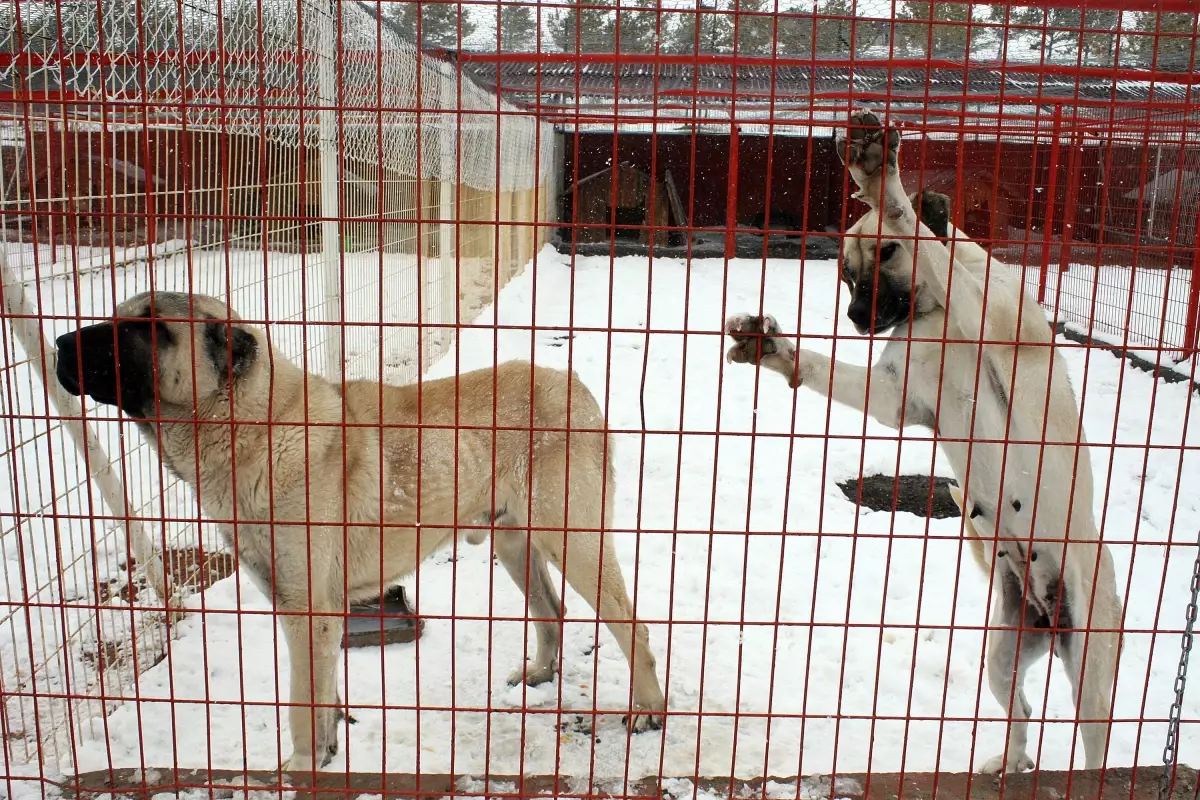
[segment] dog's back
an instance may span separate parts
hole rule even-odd
[[[505,513],[519,520],[529,515],[529,524],[556,527],[568,524],[561,509],[569,503],[571,525],[599,528],[604,505],[611,509],[612,485],[610,445],[604,416],[594,396],[576,374],[513,360],[491,369],[473,371],[454,377],[397,387],[361,381],[345,383],[346,419],[356,430],[347,454],[365,468],[348,461],[346,474],[366,478],[352,490],[352,507],[361,521],[376,521],[381,511],[386,522],[427,526],[486,526]],[[598,493],[575,491],[580,486],[608,488]]]

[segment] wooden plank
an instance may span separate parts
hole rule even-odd
[[[563,193],[569,193],[574,191],[593,180],[607,174],[610,174],[615,167],[609,166],[580,179],[576,184],[567,187]],[[619,169],[633,169],[628,161],[623,161],[615,166]],[[640,173],[642,171],[636,170]]]
[[[863,800],[1158,800],[1161,765],[1093,771],[1042,771],[997,777],[975,773],[894,773],[747,779],[712,777],[679,780],[648,778],[624,782],[619,778],[590,781],[569,776],[469,776],[323,772],[291,780],[281,787],[277,773],[265,771],[208,770],[159,768],[127,769],[84,773],[59,784],[66,797],[90,800],[104,794],[116,800],[151,800],[155,794],[211,790],[214,798],[233,798],[233,792],[297,790],[296,800],[350,800],[361,795],[438,800],[447,796],[523,798],[542,800],[543,796],[640,800],[691,797],[691,787],[719,796],[749,800],[766,797],[766,783],[772,782],[771,796],[784,798],[794,790],[797,797]],[[1197,784],[1197,770],[1180,765],[1169,800],[1194,800]]]
[[[689,225],[686,213],[679,194],[670,169],[664,170],[664,182],[666,186],[668,197],[674,218],[674,224],[677,226],[686,227]]]

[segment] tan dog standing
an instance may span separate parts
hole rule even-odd
[[[470,543],[482,543],[492,531],[496,555],[528,600],[537,630],[537,654],[509,679],[534,685],[552,680],[557,670],[563,607],[546,565],[553,564],[603,618],[631,666],[633,705],[627,723],[634,733],[660,727],[665,705],[645,627],[635,619],[613,544],[601,527],[613,521],[612,447],[600,407],[575,374],[518,362],[400,388],[362,380],[338,385],[305,372],[270,347],[264,331],[242,323],[223,302],[208,296],[160,292],[135,295],[119,307],[114,319],[59,337],[57,377],[66,389],[121,408],[156,446],[164,465],[194,487],[204,514],[216,522],[280,615],[291,663],[290,720],[293,752],[281,769],[297,772],[325,766],[338,750],[337,666],[347,605],[375,597],[461,531]]]
[[[1104,766],[1111,720],[1111,700],[1120,650],[1122,611],[1111,554],[1100,541],[1093,514],[1093,482],[1089,454],[1065,362],[1053,347],[1051,328],[1017,273],[991,267],[986,251],[950,225],[938,236],[917,216],[930,210],[905,194],[899,175],[899,131],[885,130],[873,113],[852,114],[849,135],[839,137],[839,151],[870,210],[847,232],[842,249],[842,277],[853,297],[847,313],[860,332],[889,337],[878,362],[870,368],[839,362],[783,339],[774,318],[742,314],[729,318],[725,330],[736,341],[726,356],[730,362],[756,363],[783,376],[794,389],[802,385],[870,415],[886,426],[919,425],[934,430],[966,498],[967,520],[979,529],[971,544],[983,564],[995,569],[995,600],[988,638],[988,678],[992,693],[1009,718],[1007,751],[987,760],[983,772],[1018,771],[1034,766],[1027,752],[1029,705],[1022,687],[1028,667],[1054,647],[1071,682],[1088,769]]]

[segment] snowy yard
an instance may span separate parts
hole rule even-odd
[[[723,364],[722,320],[729,312],[764,308],[792,331],[798,320],[811,348],[830,352],[851,363],[867,363],[873,346],[846,323],[834,262],[752,261],[670,261],[579,259],[574,266],[548,248],[498,298],[429,374],[439,377],[517,357],[576,369],[606,409],[616,442],[616,542],[639,616],[647,620],[671,714],[664,732],[626,737],[619,712],[629,681],[619,650],[579,597],[568,591],[562,679],[534,690],[504,685],[527,644],[521,595],[483,546],[438,554],[407,581],[429,623],[418,644],[347,652],[341,689],[358,723],[344,728],[333,770],[515,774],[551,772],[588,779],[735,774],[742,777],[872,770],[965,770],[1001,750],[1005,732],[981,669],[987,587],[958,540],[960,521],[861,511],[842,496],[836,481],[876,473],[952,475],[922,429],[894,432],[805,390],[796,395],[770,374],[756,387],[751,368]],[[1158,762],[1166,727],[1140,718],[1166,718],[1180,637],[1147,632],[1182,625],[1200,510],[1200,425],[1191,418],[1188,384],[1161,384],[1103,351],[1086,351],[1061,339],[1083,410],[1097,484],[1096,513],[1112,546],[1121,591],[1128,585],[1125,652],[1120,671],[1110,765]],[[270,615],[267,599],[237,574],[193,601],[198,610],[181,624],[166,659],[140,677],[136,701],[124,702],[76,745],[76,770],[152,766],[271,769],[289,749],[286,715],[275,704],[287,698],[286,650]],[[1073,710],[1062,669],[1043,662],[1026,683],[1035,713],[1052,721],[1032,729],[1031,752],[1047,770],[1071,766]],[[224,259],[209,257],[164,280],[218,292],[227,280]],[[232,297],[237,310],[252,315],[266,286],[277,304],[301,291],[295,272],[268,282],[259,284]],[[1200,695],[1192,692],[1184,711],[1180,760],[1200,759]],[[105,314],[112,289],[107,275],[84,293]],[[70,314],[71,283],[55,282],[56,314]],[[3,553],[13,577],[22,556],[10,541]],[[576,713],[604,711],[590,734]],[[29,643],[5,643],[6,668]],[[118,298],[145,287],[132,279],[116,288]],[[6,464],[0,481],[26,480]],[[377,280],[374,266],[364,261],[361,280]],[[70,326],[67,319],[47,325],[47,334]],[[10,576],[7,597],[23,596]],[[646,327],[691,333],[641,333]],[[173,513],[192,515],[182,500]]]

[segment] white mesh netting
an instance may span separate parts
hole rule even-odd
[[[23,56],[0,68],[0,87],[21,85],[40,90],[60,88],[94,98],[104,96],[117,108],[130,101],[147,103],[158,120],[176,119],[190,126],[267,137],[284,145],[319,144],[321,109],[335,109],[345,159],[380,165],[398,174],[453,182],[484,191],[523,191],[541,183],[549,175],[551,139],[547,126],[539,137],[535,119],[468,80],[460,80],[455,66],[422,54],[363,3],[336,3],[336,14],[325,2],[281,0],[188,1],[150,0],[129,4],[68,0],[60,4],[17,3],[0,15],[6,49]],[[447,175],[441,132],[449,134],[457,151],[456,175]]]

